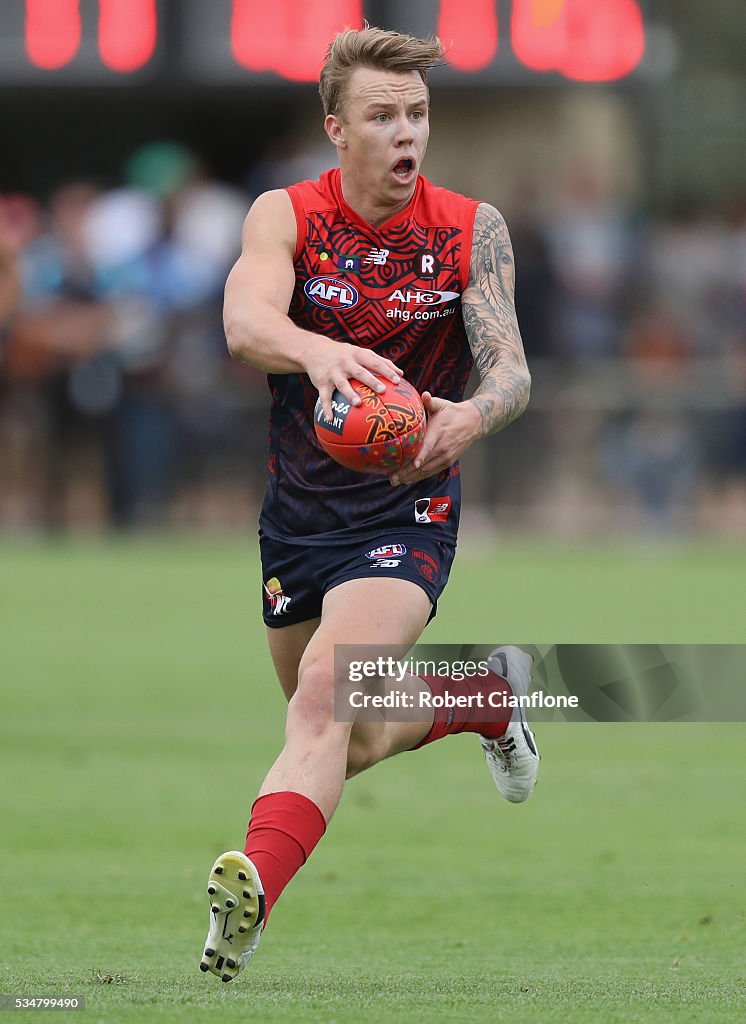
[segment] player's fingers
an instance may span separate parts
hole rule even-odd
[[[340,376],[335,382],[335,387],[345,398],[352,405],[359,405],[361,400],[359,395],[347,378]]]
[[[366,385],[376,392],[381,393],[385,391],[385,385],[371,372],[362,366],[355,372],[354,377],[361,383]]]
[[[331,383],[323,383],[319,385],[319,398],[322,407],[324,418],[328,421],[332,420],[331,398],[333,389]]]
[[[413,461],[419,459],[424,460],[435,449],[436,449],[444,437],[445,433],[445,429],[432,421],[429,421],[422,444],[413,457]]]
[[[370,356],[374,364],[379,367],[387,369],[394,373],[399,374],[403,373],[402,369],[388,357],[382,356],[369,349],[365,349],[364,352],[367,356]]]
[[[433,450],[439,438],[435,436],[429,439],[427,435],[421,448],[413,460],[406,460],[396,472],[390,476],[390,482],[394,485],[412,483],[432,475],[448,465],[441,455]]]
[[[396,485],[408,485],[424,478],[419,471],[415,470],[413,466],[406,469],[400,469],[398,473],[392,478],[392,482]]]
[[[393,486],[410,484],[424,479],[438,470],[434,463],[432,468],[426,464],[419,469],[414,466],[414,464],[400,467],[398,471],[390,476],[390,481]]]
[[[428,461],[433,449],[439,438],[430,433],[429,437],[427,432],[419,450],[416,454],[413,460],[413,466],[416,471],[423,471],[426,467]]]
[[[380,356],[366,349],[359,359],[360,364],[373,373],[376,373],[390,380],[394,383],[398,383],[403,374],[400,368],[390,360]]]
[[[435,413],[447,407],[449,403],[447,400],[434,396],[430,392],[426,391],[422,393],[423,404],[428,413]]]

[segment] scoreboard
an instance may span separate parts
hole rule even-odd
[[[316,80],[326,46],[332,35],[346,26],[361,27],[364,21],[425,36],[436,32],[447,46],[448,66],[433,73],[433,84],[556,84],[562,81],[611,82],[636,74],[645,56],[644,0],[2,0],[0,7],[0,84],[121,86],[130,83],[197,83],[248,87]]]

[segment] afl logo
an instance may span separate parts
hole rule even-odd
[[[337,309],[346,309],[355,306],[359,299],[358,291],[348,282],[329,277],[315,277],[307,281],[304,286],[304,292],[314,303],[322,307]]]
[[[404,544],[393,543],[375,548],[366,553],[365,557],[369,559],[383,559],[398,558],[406,554],[407,549]]]

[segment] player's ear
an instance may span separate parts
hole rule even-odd
[[[347,144],[344,137],[344,129],[341,121],[336,114],[328,114],[324,123],[325,130],[333,145],[339,149],[345,149]]]

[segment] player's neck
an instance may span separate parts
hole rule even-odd
[[[374,197],[363,189],[359,189],[342,177],[342,193],[345,203],[360,217],[373,227],[377,228],[408,206],[412,199],[416,185],[416,181],[408,195],[402,200],[398,199],[387,201],[385,197]]]

